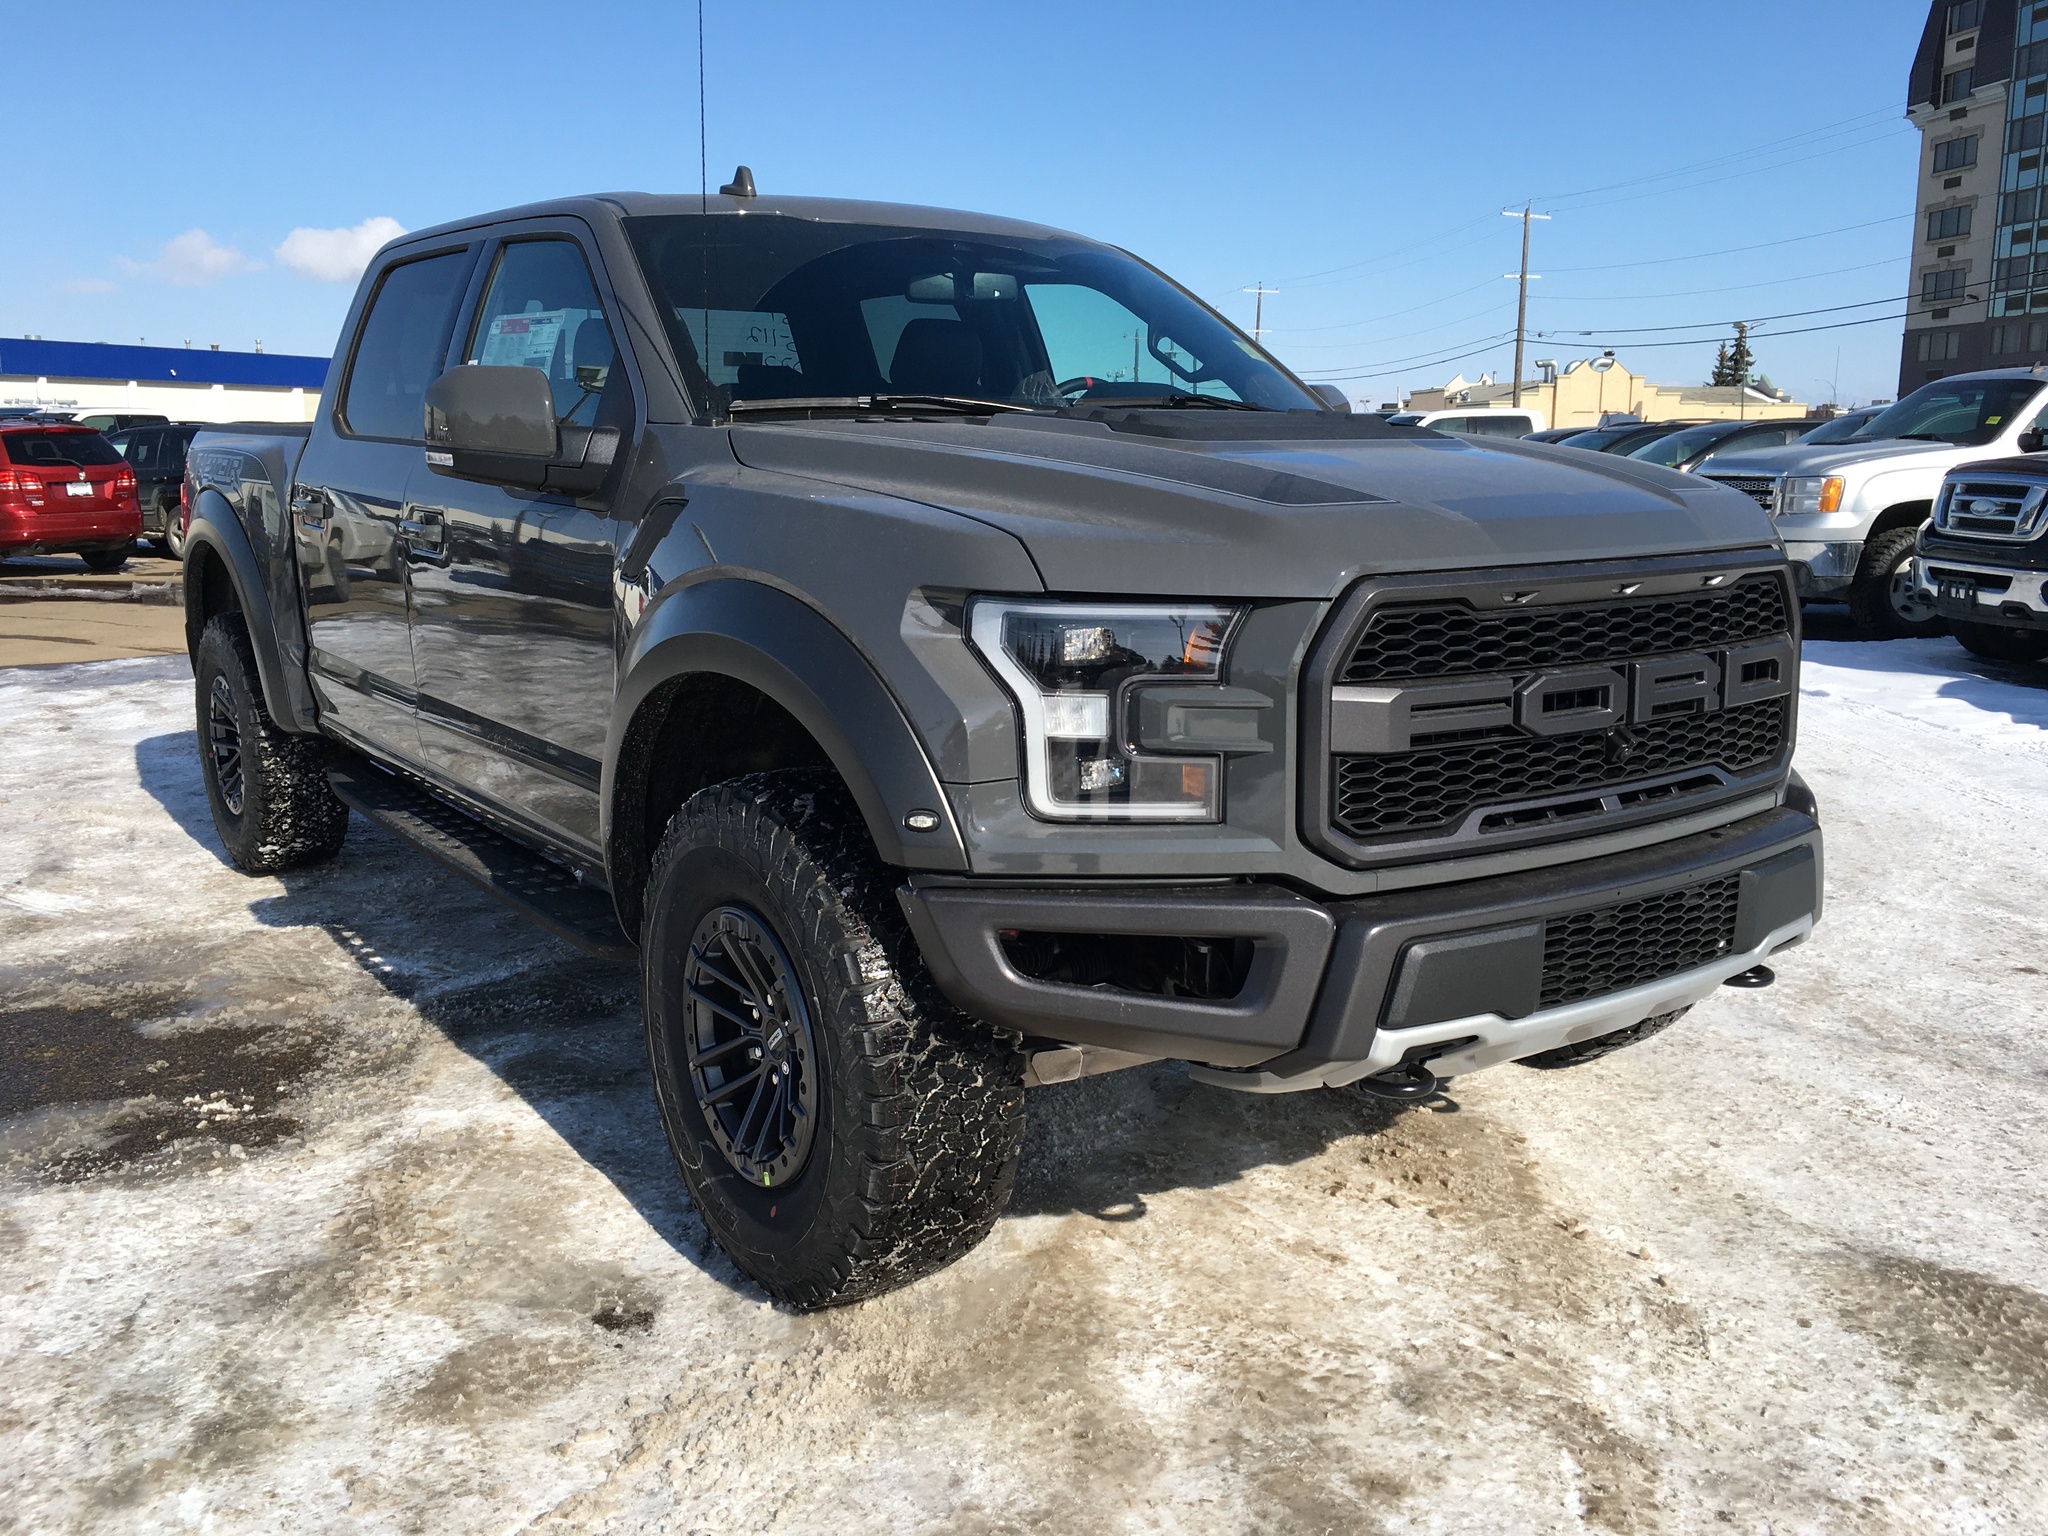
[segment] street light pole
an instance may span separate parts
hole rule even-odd
[[[1549,220],[1550,215],[1533,215],[1529,204],[1522,210],[1502,210],[1502,216],[1518,218],[1522,221],[1521,256],[1519,274],[1506,274],[1518,278],[1518,299],[1512,404],[1519,409],[1521,402],[1525,339],[1527,285],[1531,278],[1529,269],[1530,225],[1532,219]]]

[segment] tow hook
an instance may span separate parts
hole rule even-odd
[[[1770,986],[1775,980],[1775,973],[1770,967],[1760,964],[1745,971],[1726,978],[1723,985],[1746,989],[1756,989]]]
[[[1357,1086],[1375,1096],[1398,1101],[1413,1101],[1427,1098],[1438,1092],[1439,1080],[1418,1063],[1405,1063],[1391,1071],[1359,1080]]]

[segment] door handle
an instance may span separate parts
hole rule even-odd
[[[410,506],[396,521],[395,530],[399,541],[405,549],[408,559],[428,563],[444,563],[446,530],[443,514],[436,510]]]
[[[290,504],[293,513],[304,527],[317,531],[324,530],[331,515],[331,503],[324,492],[317,489],[294,486]]]

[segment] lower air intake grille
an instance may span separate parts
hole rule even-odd
[[[1548,1009],[1602,996],[1674,976],[1730,953],[1736,929],[1740,875],[1732,874],[1691,887],[1583,913],[1548,919],[1539,1006]]]
[[[1549,738],[1514,734],[1396,754],[1339,757],[1336,761],[1334,823],[1345,834],[1358,839],[1447,827],[1475,808],[1640,779],[1677,769],[1715,765],[1732,772],[1754,769],[1776,758],[1785,747],[1789,700],[1779,697],[1710,714],[1685,715],[1629,726],[1636,750],[1611,759],[1607,733],[1595,731]]]

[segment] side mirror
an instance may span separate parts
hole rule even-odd
[[[424,427],[428,466],[438,474],[481,483],[583,496],[597,491],[608,476],[619,437],[615,429],[564,428],[558,423],[552,389],[544,371],[527,367],[465,365],[445,372],[427,388],[424,401]]]
[[[1317,384],[1311,386],[1311,391],[1322,400],[1329,411],[1350,415],[1353,409],[1350,399],[1339,386],[1332,384]]]
[[[2021,454],[2032,454],[2043,451],[2044,442],[2048,442],[2048,434],[2041,426],[2032,426],[2021,432],[2016,439],[2016,446]]]

